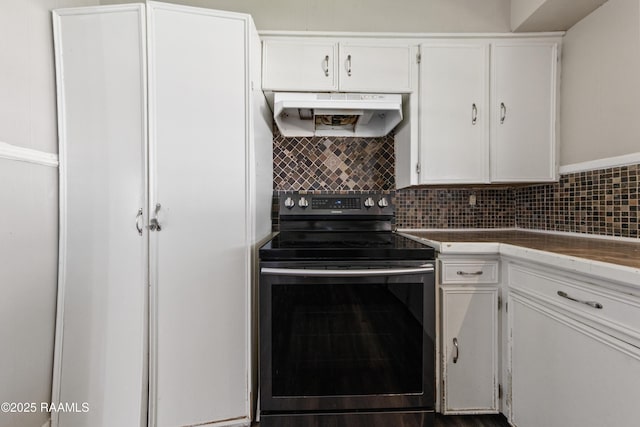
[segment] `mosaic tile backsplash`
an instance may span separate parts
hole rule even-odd
[[[515,227],[515,205],[511,188],[481,189],[451,188],[444,189],[416,188],[398,190],[395,195],[396,213],[396,227],[401,228],[510,228]],[[470,196],[475,196],[477,203],[471,207],[469,203]]]
[[[475,188],[447,187],[442,188],[424,187],[395,190],[394,143],[392,135],[381,138],[284,138],[274,129],[274,201],[279,193],[290,191],[309,191],[325,193],[360,193],[370,191],[382,191],[391,193],[396,205],[396,227],[401,228],[519,228],[640,238],[638,222],[638,194],[640,178],[640,165],[635,165],[563,175],[558,183],[505,187],[484,186]],[[469,204],[471,194],[477,199],[474,207]],[[273,219],[277,230],[277,210]]]
[[[379,138],[328,138],[324,137],[298,138],[285,138],[274,128],[273,154],[274,158],[274,190],[279,191],[319,190],[326,191],[370,191],[391,190],[395,188],[394,163],[394,139],[392,134]]]
[[[594,234],[612,236],[639,238],[638,213],[638,195],[640,176],[640,165],[618,167],[563,175],[558,183],[517,188],[513,189],[517,215],[516,220],[517,226],[521,228]]]

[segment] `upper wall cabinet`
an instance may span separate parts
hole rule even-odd
[[[420,98],[420,156],[421,170],[420,177],[421,183],[484,183],[489,181],[489,43],[436,44],[436,43],[421,45]]]
[[[370,40],[359,42],[339,42],[334,40],[297,38],[277,39],[263,38],[263,89],[275,91],[334,91],[407,93],[413,91],[412,74],[416,60],[416,48],[408,44]]]
[[[537,182],[557,180],[556,131],[556,108],[558,45],[557,40],[513,40],[495,41],[479,40],[434,40],[421,45],[420,98],[419,184],[514,182]]]
[[[263,50],[263,89],[294,91],[334,91],[338,89],[338,80],[337,65],[338,47],[337,43],[317,41],[304,41],[297,39],[291,40],[276,40],[264,41]]]
[[[557,181],[556,136],[556,88],[558,55],[556,42],[510,42],[495,42],[492,47],[492,107],[491,178],[493,182],[540,181]]]

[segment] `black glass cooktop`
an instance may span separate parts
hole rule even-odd
[[[280,233],[260,248],[259,255],[261,260],[319,260],[323,259],[346,260],[428,260],[434,259],[435,253],[434,248],[390,231],[374,232],[319,232],[285,231]]]

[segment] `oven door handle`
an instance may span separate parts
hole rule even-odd
[[[383,269],[313,269],[291,268],[262,268],[261,273],[265,275],[292,276],[319,277],[369,277],[392,276],[411,274],[421,274],[434,272],[434,268],[433,264],[426,264],[418,267],[403,268]]]

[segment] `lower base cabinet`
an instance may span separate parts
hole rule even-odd
[[[640,348],[618,338],[610,329],[600,328],[575,315],[575,309],[593,309],[583,303],[568,300],[566,311],[562,306],[547,301],[527,288],[509,290],[508,311],[510,330],[510,370],[511,384],[510,399],[511,407],[510,422],[516,427],[552,427],[627,426],[638,425],[638,405],[640,401]],[[552,283],[558,284],[562,282],[538,278],[529,285]],[[578,294],[579,290],[575,288],[572,292]]]
[[[497,310],[498,290],[497,286],[483,288],[474,286],[463,285],[442,287],[443,326],[442,361],[443,371],[443,390],[442,413],[447,414],[463,414],[498,413],[497,370],[498,346],[497,341]]]
[[[499,293],[498,260],[493,257],[476,256],[472,258],[440,255],[439,259],[440,263],[440,275],[442,338],[440,347],[442,383],[440,411],[445,414],[477,414],[498,412],[498,297]]]

